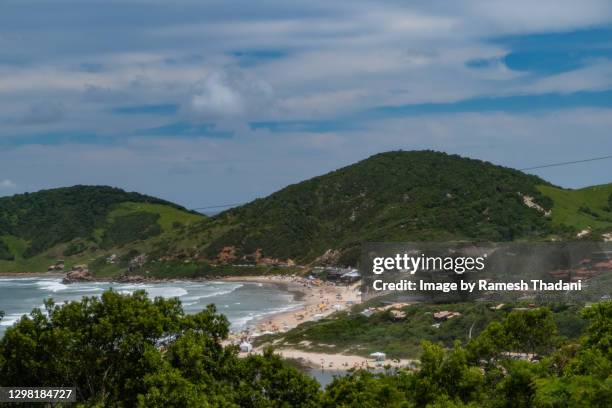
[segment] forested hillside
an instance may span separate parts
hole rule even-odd
[[[228,245],[234,245],[245,255],[260,247],[269,255],[280,258],[296,258],[302,261],[313,260],[329,249],[343,249],[347,261],[355,259],[355,252],[362,241],[386,241],[472,239],[499,241],[543,237],[553,232],[550,221],[543,213],[552,207],[553,201],[538,190],[537,185],[550,185],[540,178],[485,162],[431,151],[405,152],[400,151],[378,154],[358,163],[286,188],[267,197],[225,212],[216,217],[214,226],[223,226],[224,232],[208,246],[211,254]],[[526,196],[542,209],[530,208],[525,204]]]
[[[379,154],[357,163],[285,188],[269,196],[229,210],[210,218],[188,211],[177,205],[155,198],[110,187],[78,186],[0,198],[0,271],[42,271],[58,259],[73,263],[86,263],[107,275],[118,273],[137,255],[147,255],[148,269],[153,275],[169,276],[215,274],[208,267],[213,264],[253,264],[322,263],[353,266],[357,261],[361,243],[371,241],[462,240],[496,241],[566,239],[597,239],[612,239],[612,184],[573,190],[557,187],[535,176],[485,162],[432,151],[399,151]],[[117,258],[111,264],[103,261],[109,257]]]
[[[103,186],[76,186],[67,188],[61,188],[0,198],[0,270],[21,270],[21,265],[25,268],[43,268],[58,258],[88,256],[113,248],[120,247],[161,235],[164,231],[161,222],[164,215],[171,214],[173,219],[186,217],[192,220],[202,220],[204,216],[193,214],[178,205],[156,198],[115,188]]]
[[[22,255],[26,257],[35,255],[59,243],[66,242],[79,237],[85,238],[91,236],[95,229],[102,226],[108,213],[113,206],[123,202],[134,202],[163,204],[180,209],[178,205],[155,198],[136,193],[128,193],[120,189],[109,187],[77,186],[73,187],[41,191],[34,194],[22,194],[11,197],[0,198],[0,235],[12,235],[26,240],[30,243]],[[149,218],[146,224],[150,224],[156,220]]]

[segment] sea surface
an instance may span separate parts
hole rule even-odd
[[[294,299],[293,295],[271,284],[209,281],[205,282],[175,281],[160,283],[128,283],[94,282],[63,284],[60,277],[30,277],[24,278],[0,277],[0,310],[5,311],[5,316],[0,322],[0,335],[24,314],[28,313],[34,308],[43,308],[43,299],[52,298],[57,304],[80,299],[84,296],[96,296],[110,288],[120,293],[130,293],[140,289],[144,290],[152,297],[160,296],[165,298],[178,297],[187,313],[197,313],[211,303],[216,304],[219,312],[225,314],[230,321],[232,330],[237,331],[245,329],[267,315],[295,309],[300,306],[300,302]]]

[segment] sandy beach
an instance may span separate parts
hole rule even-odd
[[[288,348],[282,348],[273,350],[284,358],[298,360],[302,364],[312,368],[334,370],[347,370],[353,368],[371,369],[383,366],[387,366],[399,368],[412,366],[417,360],[401,359],[386,359],[380,362],[371,357],[367,358],[362,356],[338,354],[331,354],[299,350]],[[260,353],[262,350],[256,349],[253,353]]]
[[[277,333],[287,331],[304,322],[320,319],[340,310],[345,310],[361,301],[359,289],[359,284],[348,285],[331,283],[318,280],[309,280],[301,277],[276,275],[270,276],[227,277],[219,280],[229,282],[251,282],[277,285],[289,292],[293,293],[296,299],[301,302],[294,310],[268,315],[257,322],[247,330],[239,333],[234,333],[231,339],[232,341],[259,336],[265,334]]]
[[[267,316],[253,325],[250,329],[238,333],[234,333],[230,336],[229,343],[238,344],[244,340],[249,340],[260,335],[285,332],[295,327],[301,323],[320,319],[340,310],[345,310],[356,304],[361,302],[359,283],[348,285],[306,279],[301,277],[281,276],[268,276],[230,277],[222,279],[223,281],[242,282],[253,282],[280,285],[284,290],[292,292],[296,295],[296,299],[301,301],[302,305],[294,310]],[[353,368],[373,369],[382,365],[394,367],[409,367],[415,361],[406,359],[399,360],[386,358],[384,362],[377,362],[373,357],[367,358],[362,356],[313,352],[288,348],[275,348],[275,352],[285,358],[297,360],[302,364],[314,368],[328,370],[347,370]],[[257,354],[263,352],[262,347],[256,347],[251,352]],[[249,353],[240,353],[245,356]]]

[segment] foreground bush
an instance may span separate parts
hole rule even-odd
[[[264,355],[238,359],[236,347],[223,347],[220,342],[228,336],[229,323],[223,315],[217,314],[214,305],[195,315],[185,315],[178,300],[157,298],[151,301],[142,290],[127,296],[108,290],[99,298],[93,297],[59,306],[48,301],[44,311],[35,310],[8,329],[0,342],[0,383],[4,386],[76,386],[79,401],[89,406],[208,407],[314,406],[319,397],[318,384],[269,352]]]
[[[227,338],[230,323],[211,306],[196,315],[185,315],[178,300],[150,299],[142,291],[126,296],[109,290],[99,298],[89,298],[59,306],[48,301],[44,311],[35,310],[8,329],[0,342],[0,384],[20,386],[77,386],[79,402],[84,406],[117,407],[426,407],[533,407],[542,408],[565,407],[609,407],[612,400],[612,302],[600,303],[584,309],[581,313],[588,323],[578,343],[565,340],[559,335],[551,312],[545,308],[512,312],[501,320],[490,323],[482,333],[463,347],[458,343],[450,350],[424,341],[419,370],[380,374],[360,370],[336,379],[322,392],[317,383],[267,350],[263,355],[239,359],[235,346],[223,347],[221,341]],[[538,355],[537,363],[512,358],[522,351]]]

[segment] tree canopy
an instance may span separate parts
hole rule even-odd
[[[473,407],[608,407],[612,397],[612,363],[610,343],[612,339],[612,302],[604,302],[585,308],[582,313],[588,323],[579,342],[567,341],[558,335],[551,312],[545,308],[512,312],[501,320],[493,322],[464,348],[458,343],[450,349],[424,341],[418,369],[375,374],[362,370],[338,377],[322,392],[315,381],[284,361],[269,349],[261,355],[238,358],[236,347],[221,345],[229,330],[228,322],[212,305],[196,315],[185,315],[178,299],[149,299],[143,291],[128,295],[107,291],[99,298],[87,298],[59,306],[48,300],[44,310],[35,310],[10,327],[0,342],[0,383],[4,385],[35,386],[77,386],[79,403],[85,406],[200,407]],[[510,351],[535,353],[536,361],[514,358]]]
[[[58,305],[50,301],[46,302],[44,311],[35,309],[29,316],[24,316],[12,327],[8,328],[0,343],[0,383],[6,386],[76,386],[79,401],[89,406],[136,406],[157,407],[178,406],[207,407],[303,407],[314,406],[319,397],[318,384],[270,352],[240,360],[235,346],[222,347],[221,341],[227,338],[229,327],[227,319],[212,306],[194,315],[185,315],[178,300],[157,298],[150,300],[142,290],[128,296],[107,290],[101,297],[86,297],[81,301]]]
[[[28,246],[22,255],[26,257],[31,257],[59,243],[69,242],[76,238],[90,238],[96,229],[104,225],[109,211],[118,204],[126,202],[153,203],[161,204],[180,209],[181,207],[163,200],[137,193],[129,193],[117,188],[102,186],[79,186],[46,190],[33,193],[26,193],[13,196],[0,198],[0,237],[4,235],[14,236],[29,242]],[[3,252],[2,242],[0,238],[0,260]],[[147,219],[147,228],[156,220]]]
[[[604,302],[585,309],[582,313],[589,323],[579,343],[564,342],[556,336],[556,328],[550,312],[545,308],[528,311],[513,312],[501,321],[491,323],[483,333],[463,348],[456,344],[454,348],[447,350],[435,344],[424,342],[420,366],[417,371],[402,371],[391,374],[376,374],[360,371],[348,376],[338,377],[327,387],[322,398],[324,407],[493,407],[533,407],[542,408],[565,407],[609,407],[612,400],[612,362],[609,344],[612,334],[612,302]],[[508,351],[538,351],[539,361],[516,360]]]

